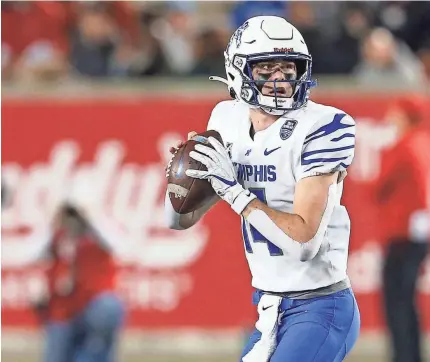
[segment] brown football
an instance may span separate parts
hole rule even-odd
[[[208,137],[214,137],[223,144],[221,136],[217,131],[211,130],[199,134],[190,139],[180,148],[177,151],[172,158],[168,175],[168,190],[170,200],[175,211],[180,214],[185,214],[197,210],[210,200],[216,194],[208,180],[204,179],[196,179],[188,176],[184,173],[187,169],[206,170],[206,166],[190,157],[189,153],[194,150],[194,146],[200,142],[212,148],[212,146],[208,141]]]

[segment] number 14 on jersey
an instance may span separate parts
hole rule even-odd
[[[266,243],[271,256],[275,256],[284,255],[281,249],[272,243],[266,238],[243,218],[242,219],[242,232],[245,245],[245,248],[248,253],[253,253],[252,243]],[[249,188],[249,191],[253,193],[261,202],[267,204],[267,202],[264,188]]]

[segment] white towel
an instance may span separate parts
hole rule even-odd
[[[256,329],[261,332],[261,336],[260,340],[256,342],[254,346],[242,359],[243,362],[268,362],[276,347],[276,340],[278,328],[279,308],[282,298],[277,296],[264,294],[259,301],[258,306],[259,319],[256,323]]]

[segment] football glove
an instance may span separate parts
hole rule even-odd
[[[251,201],[257,197],[243,187],[237,181],[235,169],[227,151],[221,143],[213,137],[209,137],[208,140],[214,149],[201,144],[195,145],[195,151],[190,151],[190,157],[200,162],[206,166],[207,171],[190,169],[186,170],[186,175],[194,178],[203,179],[208,179],[217,195],[230,204],[233,209],[236,213],[240,214]]]

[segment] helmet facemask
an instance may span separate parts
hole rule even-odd
[[[258,107],[271,114],[282,114],[289,110],[299,109],[306,102],[309,90],[315,83],[311,78],[311,57],[303,54],[292,54],[267,53],[248,56],[236,55],[232,65],[242,74],[242,88],[240,96],[247,103],[253,106]],[[271,79],[275,72],[281,72],[283,75],[282,79]],[[263,68],[267,64],[267,72],[262,69],[255,69],[258,67]],[[287,67],[293,64],[295,69]]]

